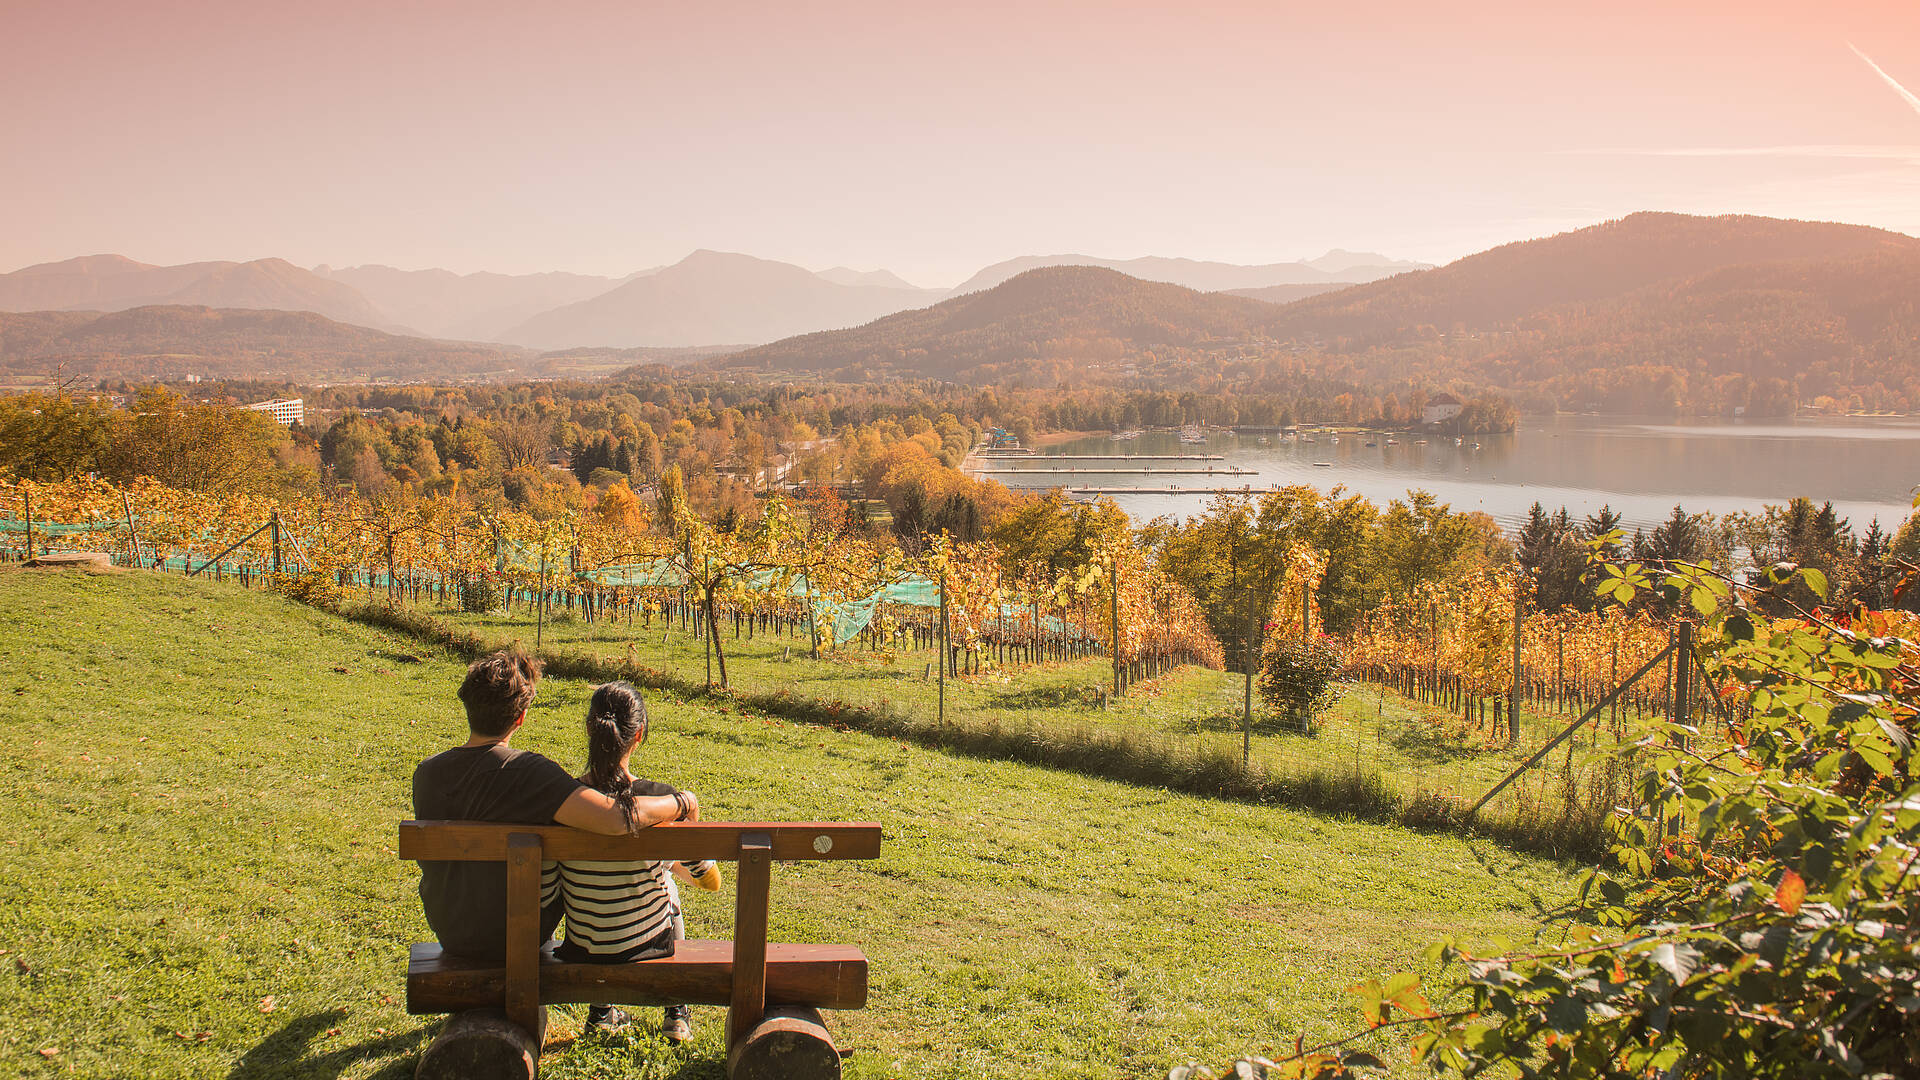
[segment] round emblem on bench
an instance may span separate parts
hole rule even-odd
[[[830,835],[820,834],[814,840],[812,846],[817,853],[824,854],[830,852],[833,846],[833,841]]]

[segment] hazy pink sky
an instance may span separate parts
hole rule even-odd
[[[986,263],[1024,253],[1155,254],[1251,262],[1311,257],[1337,245],[1435,261],[1644,209],[1754,213],[1862,222],[1920,234],[1920,112],[1848,45],[1850,41],[1908,89],[1920,91],[1920,5],[1908,0],[1432,3],[1426,0],[1289,3],[511,3],[185,3],[13,0],[0,13],[1,270],[85,253],[118,252],[148,262],[279,256],[298,262],[620,274],[714,247],[804,264],[890,268],[923,285],[951,285]]]

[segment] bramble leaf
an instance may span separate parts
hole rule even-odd
[[[1794,870],[1788,869],[1783,872],[1775,893],[1775,901],[1787,915],[1797,915],[1807,894],[1804,880]]]

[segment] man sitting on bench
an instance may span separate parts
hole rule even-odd
[[[418,766],[413,777],[414,818],[421,820],[459,820],[542,825],[557,824],[604,835],[621,835],[664,822],[698,819],[698,802],[691,792],[634,797],[629,810],[611,797],[581,783],[562,766],[538,754],[511,748],[508,741],[524,722],[540,676],[538,661],[517,650],[501,650],[472,663],[459,690],[471,733],[466,743],[432,756]],[[420,893],[427,920],[447,954],[481,959],[502,959],[506,932],[506,865],[499,861],[422,861]],[[542,912],[542,941],[550,937],[561,916],[558,904]]]

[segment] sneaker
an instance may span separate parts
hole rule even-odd
[[[663,1031],[669,1042],[679,1044],[692,1039],[691,1022],[691,1011],[689,1006],[671,1006],[664,1009]]]
[[[630,1025],[630,1016],[623,1010],[614,1006],[590,1005],[584,1027],[588,1033],[616,1033],[624,1030]]]

